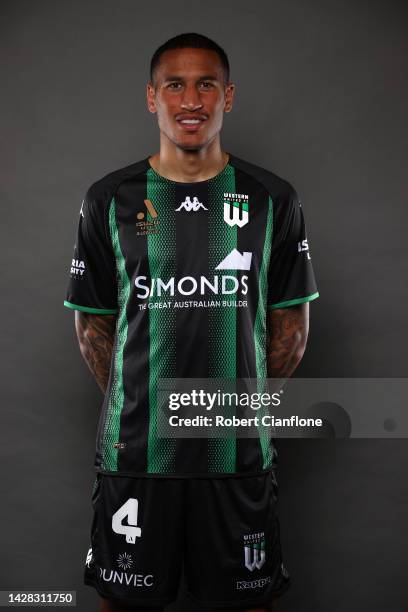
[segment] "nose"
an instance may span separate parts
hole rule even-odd
[[[200,108],[203,106],[199,92],[195,85],[196,84],[190,84],[185,87],[184,92],[181,103],[181,108],[188,110],[195,110]]]

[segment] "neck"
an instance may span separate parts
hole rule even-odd
[[[206,147],[202,149],[194,151],[184,150],[175,145],[161,134],[160,145],[160,151],[149,158],[149,162],[152,167],[157,173],[166,178],[179,182],[195,182],[208,180],[221,172],[228,162],[228,154],[222,151],[219,138],[215,139]]]

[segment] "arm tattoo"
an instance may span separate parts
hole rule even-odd
[[[268,334],[267,360],[268,376],[272,378],[289,378],[292,374],[300,362],[305,349],[308,332],[308,303],[281,309],[276,309],[269,311],[267,320]]]
[[[91,314],[80,311],[75,311],[75,325],[81,353],[88,366],[95,378],[103,393],[105,393],[107,388],[109,377],[114,338],[115,334],[116,319],[116,315],[99,315]]]

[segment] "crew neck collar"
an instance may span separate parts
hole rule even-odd
[[[161,180],[176,185],[198,185],[210,182],[219,179],[230,171],[232,167],[231,162],[232,155],[227,152],[228,158],[227,162],[220,172],[216,175],[207,179],[200,181],[187,182],[181,181],[175,181],[164,176],[158,173],[151,165],[149,160],[151,156],[148,156],[145,161],[146,161],[147,167],[151,174]]]

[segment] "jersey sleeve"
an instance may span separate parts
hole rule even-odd
[[[70,267],[68,286],[64,305],[71,309],[98,314],[114,314],[118,312],[117,299],[116,265],[106,217],[106,208],[103,202],[92,197],[91,190],[88,190],[80,210],[72,261]]]
[[[316,284],[306,232],[303,210],[296,191],[292,188],[289,196],[278,201],[274,212],[273,237],[268,275],[268,308],[282,308],[310,301],[319,297]]]

